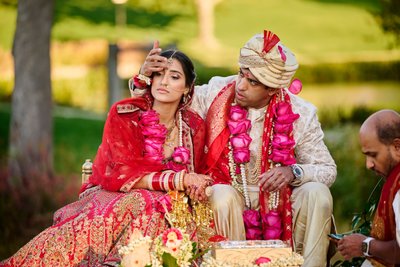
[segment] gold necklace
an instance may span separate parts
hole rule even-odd
[[[164,144],[170,148],[173,149],[175,145],[177,140],[176,138],[175,129],[177,128],[176,125],[174,125],[170,128],[172,129],[168,129],[167,136]]]

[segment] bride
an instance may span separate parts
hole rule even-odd
[[[93,266],[104,265],[115,266],[121,260],[117,248],[126,244],[135,229],[139,229],[143,234],[154,238],[169,227],[161,204],[168,191],[184,191],[194,200],[206,200],[205,189],[211,182],[208,176],[196,174],[201,164],[204,145],[204,127],[203,120],[189,108],[196,75],[191,61],[183,52],[168,50],[160,54],[168,59],[168,67],[155,73],[150,77],[137,75],[130,80],[130,86],[146,90],[143,96],[123,100],[116,103],[111,107],[105,124],[102,141],[93,164],[93,173],[89,180],[82,186],[79,200],[60,209],[54,215],[54,223],[34,238],[10,258],[0,263],[0,266]],[[155,46],[150,54],[158,50]]]

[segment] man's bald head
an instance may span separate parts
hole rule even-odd
[[[374,113],[369,117],[367,119],[362,125],[360,129],[360,135],[371,134],[375,134],[380,142],[386,145],[392,144],[395,139],[400,137],[400,114],[393,110],[385,109]]]

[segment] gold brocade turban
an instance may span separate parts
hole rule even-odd
[[[241,68],[248,68],[251,72],[260,82],[269,87],[274,88],[281,88],[288,87],[298,67],[297,61],[293,53],[285,46],[281,43],[279,37],[270,31],[264,31],[264,35],[260,34],[253,36],[244,46],[240,51],[239,64]]]

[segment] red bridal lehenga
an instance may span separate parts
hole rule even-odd
[[[123,100],[114,105],[110,111],[104,129],[102,142],[93,165],[93,174],[87,184],[83,185],[79,200],[62,208],[55,213],[53,225],[46,229],[34,238],[10,258],[0,263],[0,266],[116,266],[121,261],[117,251],[121,245],[125,245],[134,229],[139,229],[143,234],[154,238],[166,229],[168,225],[160,208],[157,199],[163,196],[167,192],[136,189],[129,190],[140,178],[143,174],[165,170],[167,166],[165,162],[157,164],[143,157],[144,145],[144,139],[139,123],[140,113],[150,109],[151,105],[149,98]],[[182,138],[183,144],[191,153],[190,162],[187,166],[188,171],[196,171],[201,159],[201,152],[203,148],[204,125],[202,119],[196,114],[187,110],[182,110]]]

